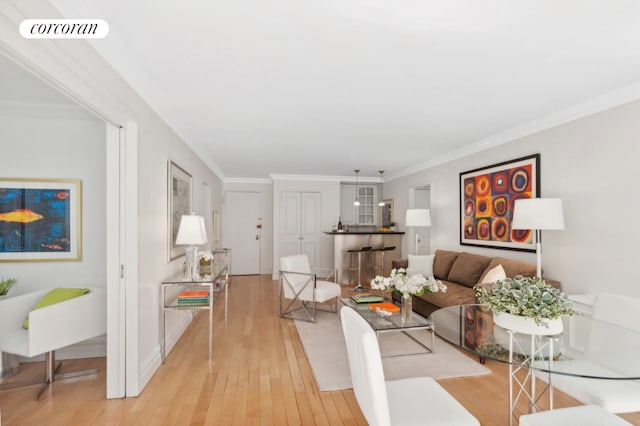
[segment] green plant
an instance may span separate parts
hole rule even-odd
[[[502,312],[533,318],[537,324],[543,324],[543,319],[554,319],[564,316],[576,315],[574,307],[566,294],[546,283],[542,278],[517,276],[497,281],[492,287],[488,288],[479,285],[475,287],[476,296],[480,304],[486,305],[494,312]]]
[[[6,295],[12,286],[18,280],[14,278],[5,278],[3,277],[0,281],[0,296],[2,296]]]

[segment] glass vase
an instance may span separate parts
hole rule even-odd
[[[402,298],[401,313],[401,317],[403,322],[407,321],[407,322],[411,320],[412,312],[412,296],[407,297],[407,298],[403,296]]]

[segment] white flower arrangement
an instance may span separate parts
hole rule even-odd
[[[440,291],[446,292],[447,286],[440,281],[432,277],[427,279],[423,275],[418,273],[414,274],[410,274],[407,270],[400,268],[392,270],[389,277],[376,276],[370,283],[372,289],[381,290],[388,292],[396,292],[400,294],[405,298],[413,296],[419,296],[425,293],[432,293]]]
[[[213,254],[209,251],[203,251],[198,253],[198,259],[200,264],[203,265],[207,265],[212,263],[213,259]]]

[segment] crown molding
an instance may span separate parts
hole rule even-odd
[[[272,180],[268,178],[230,178],[228,177],[222,180],[226,184],[272,184]]]
[[[639,81],[570,107],[556,112],[517,127],[498,133],[456,150],[404,169],[402,171],[389,173],[386,176],[385,182],[397,179],[489,149],[573,121],[640,99],[640,81]]]
[[[14,117],[27,117],[34,118],[57,119],[88,120],[100,121],[101,119],[81,106],[72,104],[52,104],[14,101],[0,100],[0,115]]]

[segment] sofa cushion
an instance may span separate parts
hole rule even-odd
[[[536,265],[534,264],[524,262],[515,260],[498,257],[494,257],[487,267],[485,272],[478,281],[478,283],[484,282],[484,277],[490,270],[499,265],[502,265],[507,277],[511,278],[520,275],[527,277],[536,276]]]
[[[444,250],[435,250],[435,256],[433,270],[435,278],[442,280],[447,280],[451,268],[453,264],[459,255],[461,253],[459,252]]]
[[[506,278],[506,273],[504,270],[503,266],[500,264],[495,267],[491,269],[487,268],[481,279],[481,284],[490,283],[494,283],[499,280],[502,280]]]
[[[425,278],[429,278],[434,276],[433,271],[434,255],[408,255],[408,270],[412,274],[422,274]]]
[[[458,284],[454,282],[446,281],[442,281],[447,287],[446,292],[439,292],[428,294],[426,293],[419,297],[438,307],[445,307],[466,304],[472,304],[477,303],[474,292],[473,290],[466,286]]]
[[[66,288],[60,287],[51,290],[43,296],[33,308],[31,311],[47,307],[48,306],[59,303],[87,294],[90,290],[87,288]],[[24,318],[23,326],[24,330],[29,328],[29,317]]]
[[[392,269],[398,269],[402,268],[403,269],[407,269],[408,267],[408,259],[393,259],[392,262]]]
[[[487,268],[491,261],[490,257],[472,254],[463,251],[457,258],[451,267],[447,280],[452,281],[471,287],[478,283],[483,273]]]

